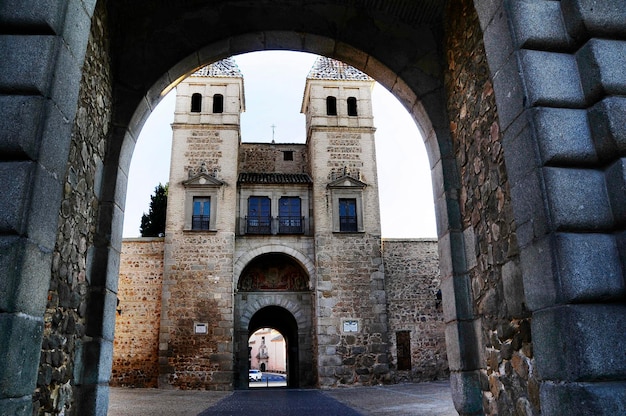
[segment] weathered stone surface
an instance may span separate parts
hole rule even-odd
[[[113,366],[111,386],[158,387],[158,338],[160,322],[163,264],[163,238],[139,239],[133,241],[125,241],[122,247],[119,288],[114,347]]]
[[[468,302],[473,306],[472,313],[480,316],[472,325],[451,321],[446,329],[448,350],[456,409],[463,414],[475,412],[505,413],[517,403],[529,403],[533,412],[538,412],[537,403],[530,400],[527,385],[538,376],[531,370],[535,364],[527,354],[531,349],[530,337],[521,336],[531,316],[526,308],[520,271],[516,271],[519,253],[507,172],[502,161],[504,157],[501,129],[509,128],[517,142],[509,141],[507,160],[512,159],[511,172],[516,175],[518,189],[526,191],[523,180],[534,167],[520,164],[534,160],[532,150],[528,150],[529,132],[524,130],[522,121],[512,123],[514,106],[506,105],[496,111],[494,88],[507,97],[506,101],[522,99],[514,81],[518,70],[516,62],[504,63],[492,81],[489,75],[477,19],[472,14],[470,2],[461,2],[450,9],[455,11],[448,20],[446,42],[448,70],[446,74],[450,127],[457,164],[462,179],[459,196],[463,229],[472,228],[474,249],[464,251],[472,254],[476,259],[467,259],[471,289]],[[562,102],[580,106],[583,92],[575,82],[565,87],[550,82],[566,72],[577,74],[575,60],[571,56],[525,51],[520,59],[528,63],[526,79],[532,86],[527,85],[528,99],[535,103],[545,102],[553,105]],[[522,218],[535,218],[538,207],[533,199],[519,198],[528,204],[516,208]],[[524,42],[534,44],[547,32],[528,32]],[[519,4],[514,7],[551,7],[555,4]],[[533,19],[517,22],[521,25],[533,25]],[[458,296],[462,291],[443,290],[444,295],[451,292]],[[517,26],[520,35],[530,27]],[[459,15],[470,16],[466,19],[452,18]],[[546,17],[540,14],[533,17],[540,20]],[[560,42],[550,37],[553,46]]]
[[[410,380],[417,381],[443,378],[448,376],[448,366],[445,348],[443,313],[438,265],[437,245],[435,241],[401,240],[383,239],[383,254],[385,273],[385,285],[387,296],[387,309],[389,316],[390,350],[393,364],[397,365],[397,337],[393,335],[399,331],[410,331],[411,355],[411,370],[395,371],[394,379],[398,381]]]
[[[81,382],[82,374],[90,374],[92,382],[107,382],[110,372],[110,354],[104,354],[102,348],[89,349],[96,355],[88,360],[82,360],[82,338],[85,333],[85,323],[89,301],[89,282],[88,248],[93,242],[99,203],[95,191],[96,177],[105,153],[105,138],[108,132],[111,107],[111,82],[109,78],[106,37],[103,10],[99,9],[94,21],[82,78],[77,114],[73,130],[68,164],[64,182],[63,198],[58,216],[58,233],[51,263],[52,277],[48,294],[48,303],[44,318],[44,331],[38,383],[33,398],[34,407],[37,414],[61,415],[76,405],[72,386]],[[102,317],[92,316],[91,323],[102,328]],[[106,298],[110,299],[113,294],[109,293]],[[107,337],[112,338],[112,329]]]
[[[532,329],[533,346],[537,363],[537,368],[543,380],[564,381],[568,382],[594,380],[601,378],[620,379],[626,375],[626,361],[622,359],[626,352],[626,346],[621,340],[626,332],[626,307],[621,304],[582,304],[580,305],[564,305],[536,312],[533,316]]]

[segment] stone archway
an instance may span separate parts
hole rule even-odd
[[[235,297],[235,361],[234,370],[235,388],[248,388],[248,339],[253,332],[264,327],[270,327],[279,331],[285,338],[287,346],[288,387],[311,387],[315,385],[313,359],[313,296],[309,289],[310,277],[306,270],[294,259],[281,253],[265,253],[251,260],[246,266],[239,277]]]
[[[286,49],[308,51],[340,59],[368,73],[392,90],[422,127],[431,159],[438,217],[448,341],[455,403],[460,413],[497,412],[491,409],[540,406],[545,415],[586,411],[591,414],[622,413],[626,405],[624,359],[624,345],[619,337],[624,333],[624,186],[621,115],[626,86],[622,73],[624,19],[617,1],[591,8],[586,1],[511,2],[482,0],[451,2],[444,17],[444,1],[285,1],[278,3],[228,1],[214,2],[146,2],[105,2],[60,1],[51,6],[22,5],[0,9],[4,31],[0,77],[2,124],[0,183],[2,210],[0,218],[2,279],[0,356],[8,358],[0,373],[0,404],[8,413],[30,415],[43,334],[47,348],[59,348],[67,373],[59,380],[42,382],[37,391],[37,406],[53,405],[57,392],[83,415],[105,413],[120,242],[127,170],[137,132],[162,92],[195,67],[229,55],[255,50]],[[483,149],[504,148],[504,158],[496,157],[493,166],[506,170],[512,202],[504,218],[514,227],[520,254],[499,265],[488,248],[502,227],[470,227],[463,219],[462,210],[482,210],[478,193],[490,171],[478,163],[473,174],[461,175],[468,156],[477,149],[471,122],[459,131],[457,120],[481,118],[480,105],[455,100],[452,92],[484,102],[483,91],[466,89],[466,80],[479,73],[489,79],[499,118],[490,134],[499,138]],[[508,391],[495,370],[507,343],[532,345],[534,356],[515,350],[519,372],[533,374],[517,392]],[[485,46],[486,54],[467,55],[451,53],[478,50],[446,25],[456,18],[469,24],[464,33]],[[498,264],[494,280],[482,284],[477,265]],[[532,344],[528,324],[519,322],[525,306],[532,315]],[[62,318],[51,327],[44,327],[45,310]],[[481,170],[486,175],[477,187],[467,182],[480,177]],[[510,401],[493,402],[491,390]],[[59,336],[73,342],[49,344]],[[462,138],[464,157],[453,137]],[[488,160],[489,152],[469,159]]]

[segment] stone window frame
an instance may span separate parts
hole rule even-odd
[[[217,231],[216,223],[219,206],[219,193],[224,183],[209,175],[205,174],[200,174],[182,183],[185,188],[184,213],[184,221],[183,230],[193,232],[213,232]],[[209,198],[211,203],[209,215],[209,229],[192,229],[193,208],[194,198]]]
[[[299,184],[297,186],[280,184],[280,185],[257,185],[240,186],[239,190],[238,215],[238,235],[244,236],[249,235],[245,231],[245,218],[247,214],[247,202],[249,197],[254,196],[267,196],[270,200],[270,207],[272,215],[272,221],[277,220],[274,215],[278,215],[280,198],[285,197],[296,197],[300,198],[301,208],[301,215],[304,219],[304,229],[306,235],[310,230],[310,224],[311,216],[309,210],[310,198],[309,189]],[[281,235],[277,233],[271,235]]]
[[[348,176],[344,176],[326,185],[330,192],[332,216],[332,232],[337,233],[347,234],[354,233],[364,233],[363,189],[368,185],[364,183]],[[340,226],[339,203],[340,199],[356,199],[357,231],[342,231]]]

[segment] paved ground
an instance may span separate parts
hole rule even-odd
[[[135,389],[111,388],[109,410],[108,416],[228,416],[241,416],[250,414],[256,416],[274,415],[287,416],[414,416],[449,416],[456,415],[451,399],[449,382],[432,382],[431,383],[403,384],[386,386],[342,388],[329,390],[311,390],[265,389],[243,390],[232,392],[185,391],[177,390]]]

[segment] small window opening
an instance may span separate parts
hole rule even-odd
[[[286,161],[293,161],[293,151],[283,151],[283,160]]]
[[[357,99],[354,97],[350,97],[347,99],[348,115],[351,116],[356,116],[358,115],[357,106]]]
[[[198,93],[193,93],[191,99],[191,112],[201,112],[202,106],[202,95]]]
[[[222,94],[215,94],[213,97],[213,113],[223,113],[224,107],[224,98]]]
[[[326,99],[326,109],[327,115],[331,115],[336,116],[337,114],[337,110],[336,97],[332,96],[328,96]]]

